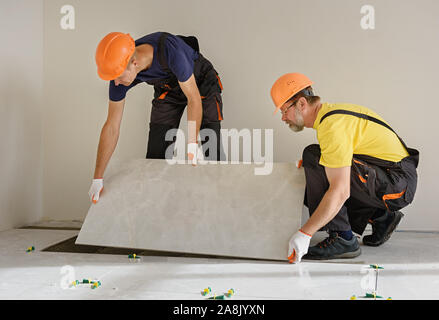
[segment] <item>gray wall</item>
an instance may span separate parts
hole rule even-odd
[[[2,43],[0,50],[0,68],[1,72],[0,81],[0,230],[4,230],[41,220],[42,214],[42,149],[42,115],[43,71],[43,0],[20,0],[18,1],[0,1],[0,37]]]
[[[80,219],[85,217],[89,207],[88,192],[93,173],[99,134],[107,114],[108,84],[97,77],[93,54],[98,42],[106,33],[113,31],[129,32],[135,39],[154,31],[166,30],[173,33],[195,35],[199,38],[203,54],[212,61],[221,75],[224,88],[224,128],[274,128],[274,161],[294,161],[299,158],[304,147],[316,141],[315,132],[310,129],[298,134],[292,133],[280,120],[280,115],[272,117],[273,107],[269,94],[272,83],[282,74],[288,72],[302,72],[315,81],[314,89],[326,102],[353,102],[371,108],[384,117],[410,146],[418,148],[421,153],[418,191],[413,204],[405,210],[406,216],[401,225],[401,229],[439,230],[439,220],[435,203],[438,168],[437,133],[435,129],[439,113],[435,99],[438,70],[439,1],[435,0],[372,0],[366,1],[348,0],[278,1],[240,0],[213,1],[209,0],[159,1],[122,1],[116,0],[68,1],[76,10],[75,30],[62,30],[59,23],[62,16],[60,9],[65,1],[53,0],[45,2],[44,47],[44,217],[56,219]],[[137,85],[128,95],[119,143],[112,161],[145,157],[152,88],[146,85]],[[366,4],[375,6],[375,30],[364,30],[360,27],[361,7]]]

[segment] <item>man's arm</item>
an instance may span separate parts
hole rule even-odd
[[[107,119],[101,131],[100,139],[97,153],[96,166],[94,174],[94,179],[103,179],[104,172],[117,144],[123,112],[125,102],[125,98],[123,100],[115,102],[109,100],[109,105]]]
[[[325,167],[325,171],[330,185],[320,203],[315,211],[301,229],[304,232],[312,236],[316,232],[322,227],[324,226],[334,218],[350,195],[350,181],[351,167],[331,168]]]
[[[179,84],[188,101],[188,109],[187,113],[188,127],[188,143],[196,143],[199,132],[202,119],[202,113],[203,113],[201,97],[196,83],[193,73],[186,82],[179,82]],[[195,128],[193,128],[193,124],[195,124]]]

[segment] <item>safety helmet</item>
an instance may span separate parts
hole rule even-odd
[[[120,76],[123,73],[127,66],[129,61],[135,50],[135,44],[134,40],[130,35],[119,32],[111,32],[104,37],[99,43],[96,50],[95,58],[97,66],[97,72],[100,78],[104,80],[113,80]]]
[[[283,104],[293,97],[298,93],[310,86],[314,83],[309,78],[302,74],[298,73],[288,73],[283,75],[275,81],[271,89],[271,96],[276,108],[274,114],[280,109]],[[312,90],[304,92],[307,95],[313,95]]]

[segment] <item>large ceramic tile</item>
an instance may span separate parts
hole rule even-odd
[[[293,163],[274,163],[272,173],[268,175],[255,175],[255,169],[261,166],[253,164],[211,164],[194,166],[188,165],[170,165],[164,160],[139,159],[128,162],[113,170],[113,174],[105,179],[104,191],[98,203],[90,207],[76,243],[83,244],[192,253],[254,258],[286,260],[288,241],[292,234],[300,228],[302,213],[305,182],[303,169],[297,169]]]

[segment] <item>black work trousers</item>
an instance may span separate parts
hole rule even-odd
[[[418,159],[411,155],[396,163],[363,155],[354,155],[352,160],[351,171],[350,197],[344,204],[335,217],[320,230],[333,231],[346,231],[351,229],[358,234],[362,234],[368,222],[372,217],[384,214],[388,211],[396,211],[402,209],[413,201],[417,183],[417,177],[416,168]],[[306,183],[305,199],[304,204],[308,207],[310,215],[315,211],[329,187],[329,183],[323,166],[319,164],[321,153],[320,147],[317,143],[306,147],[303,152],[303,166],[305,171]]]
[[[166,141],[165,137],[168,130],[179,128],[180,121],[187,103],[187,98],[181,89],[175,76],[169,78],[151,81],[147,82],[154,86],[154,98],[152,102],[152,107],[149,128],[149,134],[146,158],[161,159],[166,159],[166,151],[171,144],[175,141],[175,137],[172,141]],[[209,61],[200,54],[199,57],[194,63],[194,75],[202,100],[203,115],[200,130],[207,129],[212,129],[215,133],[217,141],[217,151],[213,153],[205,147],[209,137],[203,137],[203,132],[200,132],[205,160],[224,160],[225,156],[222,147],[220,130],[223,117],[223,107],[221,95],[222,89],[222,85],[217,72]]]

